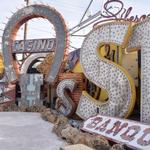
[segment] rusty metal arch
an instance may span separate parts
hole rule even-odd
[[[2,49],[4,58],[5,70],[10,83],[18,79],[15,71],[15,67],[13,66],[12,47],[13,41],[15,40],[16,34],[21,25],[33,18],[37,18],[39,17],[44,18],[51,22],[54,26],[56,33],[56,44],[54,60],[50,71],[46,79],[49,83],[52,83],[55,79],[59,71],[60,66],[65,54],[65,50],[67,49],[68,43],[68,35],[67,30],[64,19],[63,18],[60,13],[55,10],[55,9],[48,6],[43,5],[39,5],[35,4],[37,5],[33,5],[25,7],[19,10],[15,13],[12,16],[8,22],[5,28],[2,39]]]

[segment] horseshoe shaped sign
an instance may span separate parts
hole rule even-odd
[[[17,31],[18,31],[22,24],[26,23],[29,20],[35,18],[44,18],[51,22],[54,26],[56,33],[56,40],[55,57],[51,67],[51,71],[49,72],[47,78],[46,76],[46,81],[49,81],[47,82],[52,83],[55,79],[59,71],[59,69],[67,48],[68,38],[67,30],[64,19],[63,18],[60,13],[55,10],[55,9],[48,6],[43,5],[39,5],[35,4],[37,5],[33,5],[25,7],[19,10],[11,17],[6,26],[4,30],[2,41],[2,48],[4,59],[5,68],[6,74],[8,78],[9,82],[13,82],[18,79],[17,78],[15,67],[13,65],[12,49],[14,40],[15,40]]]

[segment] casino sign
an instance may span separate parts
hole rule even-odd
[[[26,41],[22,40],[16,40],[13,44],[12,53],[37,53],[50,52],[54,51],[56,46],[56,42],[55,38],[50,38],[52,39],[38,39],[24,40]]]

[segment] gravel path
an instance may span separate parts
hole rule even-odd
[[[57,150],[66,143],[59,138],[55,135],[55,134],[51,132],[52,130],[53,125],[48,122],[45,121],[41,118],[39,113],[33,113],[15,112],[0,112],[0,150]]]

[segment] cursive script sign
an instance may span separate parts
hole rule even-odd
[[[142,16],[134,15],[136,16],[131,15],[132,11],[133,11],[133,7],[126,8],[124,7],[124,3],[120,0],[108,0],[105,4],[104,2],[103,11],[101,15],[103,17],[102,20],[101,20],[95,24],[94,25],[94,26],[102,22],[114,20],[123,20],[135,22],[139,22],[149,17],[150,17],[150,13],[146,15],[147,14],[140,15]],[[111,7],[114,5],[115,5],[115,7]]]
[[[119,143],[124,143],[128,145],[133,148],[145,150],[149,150],[150,148],[150,126],[137,122],[129,120],[121,119],[119,118],[109,117],[98,115],[97,116],[89,118],[89,119],[85,121],[82,129],[85,131],[102,135],[110,139]]]

